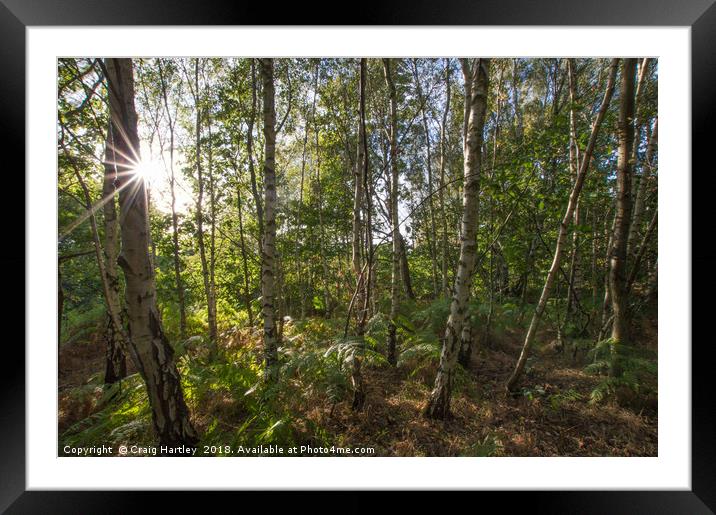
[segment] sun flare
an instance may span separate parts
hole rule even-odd
[[[152,160],[141,160],[134,168],[135,174],[146,182],[153,183],[161,179],[164,169],[160,162]]]

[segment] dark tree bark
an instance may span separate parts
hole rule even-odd
[[[398,232],[398,239],[400,250],[400,277],[403,284],[403,288],[407,298],[414,300],[416,297],[412,287],[412,283],[406,245],[405,240],[399,230]]]
[[[116,235],[116,213],[114,205],[114,180],[110,178],[113,171],[111,133],[110,127],[106,147],[105,170],[102,198],[100,202],[105,212],[105,220],[106,241],[104,250],[100,238],[96,216],[89,189],[77,164],[69,153],[75,177],[82,191],[84,200],[84,206],[88,215],[95,256],[97,262],[108,322],[104,336],[105,340],[105,374],[104,381],[106,385],[115,383],[126,376],[126,363],[125,354],[122,348],[125,344],[123,340],[128,340],[123,325],[119,300],[119,284],[116,275],[116,258],[118,250],[118,245]]]
[[[610,347],[611,357],[609,374],[613,377],[619,377],[622,372],[620,361],[620,348],[629,344],[629,322],[626,261],[627,257],[627,246],[632,204],[631,193],[631,185],[633,162],[632,148],[634,137],[635,79],[636,59],[623,59],[618,129],[617,197],[614,242],[610,258],[610,269],[609,276],[613,317]]]
[[[62,281],[61,268],[58,262],[58,279],[57,277],[58,285],[58,337],[57,335],[58,353],[60,348],[62,325],[62,321],[64,305],[64,290],[62,285]]]
[[[127,376],[125,351],[129,345],[128,336],[125,329],[120,299],[121,291],[117,263],[119,252],[119,229],[117,216],[115,183],[117,179],[116,158],[114,151],[114,135],[111,122],[108,127],[105,158],[102,195],[103,201],[104,227],[105,240],[103,262],[104,260],[105,291],[108,319],[105,336],[106,342],[105,377],[105,384],[112,384]],[[110,119],[115,115],[110,106]]]
[[[58,352],[60,348],[62,324],[62,320],[64,309],[64,302],[65,298],[64,289],[62,285],[62,281],[61,266],[63,262],[76,257],[93,254],[96,251],[85,251],[81,252],[75,253],[58,257]]]

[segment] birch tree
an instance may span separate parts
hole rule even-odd
[[[462,63],[465,77],[466,107],[467,117],[464,147],[464,174],[463,211],[461,229],[460,255],[455,282],[437,376],[424,413],[429,418],[444,419],[449,416],[452,385],[459,352],[461,345],[461,336],[465,322],[471,283],[476,261],[479,194],[482,157],[483,130],[487,108],[487,96],[489,76],[489,59],[464,59]]]
[[[263,91],[263,130],[265,147],[264,152],[264,197],[263,216],[264,228],[261,259],[262,313],[264,321],[264,349],[265,379],[273,381],[278,377],[278,342],[275,281],[276,239],[276,214],[277,202],[275,160],[276,136],[276,123],[274,77],[274,59],[264,58],[259,60]]]
[[[156,290],[149,249],[149,232],[147,194],[144,180],[133,169],[140,160],[137,127],[137,116],[134,104],[134,83],[131,59],[110,59],[108,70],[109,93],[112,116],[112,131],[116,153],[117,173],[116,185],[119,192],[120,220],[122,251],[117,260],[126,278],[125,301],[127,306],[132,357],[146,384],[155,432],[161,445],[172,446],[185,445],[192,446],[198,444],[198,438],[190,420],[189,411],[184,399],[179,373],[173,359],[173,350],[164,334],[157,306]]]
[[[119,252],[119,228],[117,216],[116,193],[117,170],[112,127],[110,122],[107,131],[107,141],[106,145],[102,196],[103,200],[104,228],[105,241],[103,258],[105,282],[105,293],[108,310],[108,324],[105,375],[105,384],[111,384],[125,377],[127,373],[125,352],[129,345],[129,337],[124,327],[121,302],[121,287],[117,264]],[[110,106],[110,120],[112,115]]]

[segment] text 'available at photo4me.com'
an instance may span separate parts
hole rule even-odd
[[[287,446],[269,445],[248,446],[210,445],[205,445],[200,448],[182,445],[176,446],[161,445],[157,446],[127,445],[104,445],[84,447],[76,447],[67,445],[62,449],[64,456],[80,456],[84,457],[103,456],[174,456],[178,457],[189,456],[310,456],[375,456],[375,449],[371,447],[314,446],[306,445]]]

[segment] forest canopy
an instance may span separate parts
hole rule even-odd
[[[425,456],[652,456],[657,454],[657,298],[658,60],[653,58],[86,58],[58,59],[58,251],[59,455],[76,455],[75,449],[102,445],[196,449],[198,455],[236,455],[238,446],[271,455],[275,446],[297,446],[301,455],[323,454],[330,447],[361,449],[353,454]]]

